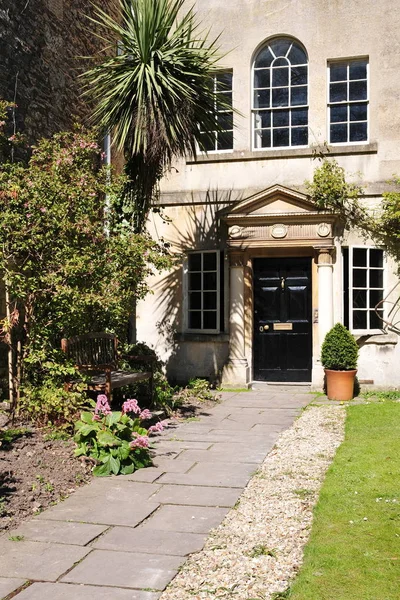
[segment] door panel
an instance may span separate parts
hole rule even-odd
[[[290,258],[276,259],[258,258],[253,260],[254,282],[254,342],[253,346],[254,364],[254,379],[262,381],[311,381],[312,351],[311,258]]]

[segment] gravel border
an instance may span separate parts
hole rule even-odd
[[[246,488],[237,504],[228,514],[220,526],[212,531],[203,550],[190,556],[180,572],[161,595],[160,600],[212,600],[216,599],[269,600],[274,593],[285,591],[301,565],[304,547],[310,534],[313,509],[326,472],[344,436],[345,410],[344,406],[313,406],[306,409],[290,429],[284,432]]]

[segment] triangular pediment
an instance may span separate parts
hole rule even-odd
[[[248,216],[277,215],[300,213],[315,212],[315,206],[304,193],[279,185],[275,185],[252,196],[238,202],[234,207],[229,210],[228,217]]]

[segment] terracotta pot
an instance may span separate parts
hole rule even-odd
[[[345,401],[351,400],[354,396],[354,383],[357,370],[340,371],[325,369],[327,393],[328,399],[332,400]]]

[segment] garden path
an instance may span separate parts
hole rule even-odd
[[[199,420],[185,422],[165,431],[156,442],[155,466],[140,470],[129,476],[96,479],[59,504],[49,509],[8,534],[15,540],[0,539],[0,599],[14,592],[19,600],[156,600],[189,555],[201,549],[210,530],[220,524],[231,507],[235,505],[248,481],[274,445],[279,434],[290,426],[301,411],[313,398],[305,387],[263,386],[248,392],[223,392],[221,403],[204,411]]]

